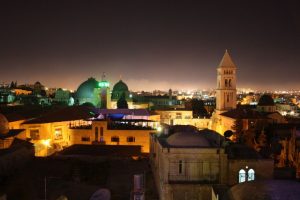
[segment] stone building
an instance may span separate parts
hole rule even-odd
[[[191,110],[182,109],[176,108],[178,109],[163,109],[155,110],[155,112],[159,114],[161,120],[159,121],[163,124],[174,125],[191,125],[196,127],[199,129],[204,129],[209,127],[210,123],[211,120],[208,118],[193,118],[193,111]]]
[[[155,132],[159,125],[159,117],[156,115],[152,116],[147,110],[137,109],[134,110],[130,109],[95,109],[94,107],[84,106],[72,106],[50,112],[31,120],[23,121],[19,126],[24,129],[24,136],[34,144],[36,156],[48,156],[55,152],[60,151],[64,148],[76,144],[88,144],[111,145],[137,145],[142,146],[142,152],[149,152],[149,136],[150,132]]]
[[[9,122],[5,116],[0,113],[0,149],[6,149],[10,147],[16,137],[17,138],[24,140],[26,139],[24,129],[10,129],[10,125]]]
[[[150,140],[150,160],[158,192],[161,200],[187,200],[191,199],[204,200],[212,199],[212,186],[219,185],[230,186],[241,182],[269,179],[273,176],[273,160],[261,158],[256,152],[248,147],[242,146],[233,146],[225,150],[221,145],[224,140],[222,136],[215,132],[207,129],[198,131],[196,127],[188,126],[178,126],[166,127],[160,135],[152,134]]]
[[[216,108],[211,118],[211,123],[209,127],[214,130],[223,135],[225,131],[229,130],[236,131],[233,127],[235,126],[237,120],[242,120],[242,130],[246,131],[260,122],[265,121],[268,123],[286,123],[286,121],[280,113],[276,112],[276,108],[273,100],[271,96],[267,95],[262,95],[257,106],[257,109],[250,109],[246,107],[242,106],[237,107],[236,92],[236,78],[237,73],[236,72],[237,68],[230,56],[227,49],[217,69],[217,78],[216,101]]]

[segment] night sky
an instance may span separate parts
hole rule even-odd
[[[49,87],[60,87],[72,89],[76,89],[80,83],[91,77],[101,79],[101,74],[105,71],[107,80],[114,84],[122,75],[122,80],[128,84],[129,88],[134,90],[173,89],[193,89],[216,88],[216,68],[227,48],[238,68],[238,87],[258,89],[299,89],[300,59],[300,14],[296,1],[220,1],[207,1],[203,4],[198,1],[157,1],[153,0],[125,1],[68,1],[12,1],[7,0],[0,3],[0,82],[8,83],[17,80],[19,84],[38,81]]]

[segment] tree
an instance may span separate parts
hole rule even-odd
[[[196,99],[195,98],[190,100],[189,100],[185,102],[185,108],[187,109],[191,109],[193,112],[193,116],[194,118],[207,116],[208,115],[207,111],[204,106],[204,102],[202,100]]]
[[[226,140],[227,139],[230,138],[233,134],[234,133],[230,130],[228,130],[224,132],[224,136]]]
[[[125,94],[124,91],[118,100],[117,103],[117,108],[120,109],[128,109],[128,104],[125,97]]]
[[[242,118],[238,117],[237,117],[234,122],[233,126],[231,127],[234,131],[234,138],[236,139],[234,139],[236,142],[243,143],[243,137],[242,139],[243,135],[242,137],[243,131],[243,122]]]

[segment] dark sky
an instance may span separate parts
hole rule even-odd
[[[250,87],[254,89],[299,89],[300,59],[300,20],[298,1],[278,1],[274,0],[246,1],[198,1],[157,1],[153,0],[125,1],[65,1],[61,0],[19,1],[7,0],[0,3],[0,82],[10,82],[15,79],[20,83],[31,83],[38,81],[49,87],[62,87],[72,89],[76,89],[79,84],[91,76],[100,79],[102,72],[106,73],[107,79],[113,84],[119,79],[120,75],[130,88],[136,90],[169,89],[191,89],[214,88],[216,84],[216,68],[227,48],[238,68],[238,87]]]

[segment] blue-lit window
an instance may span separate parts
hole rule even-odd
[[[255,178],[255,171],[253,169],[249,169],[248,172],[248,181],[253,181]]]
[[[246,171],[243,169],[242,168],[239,172],[239,183],[245,182],[246,180]]]

